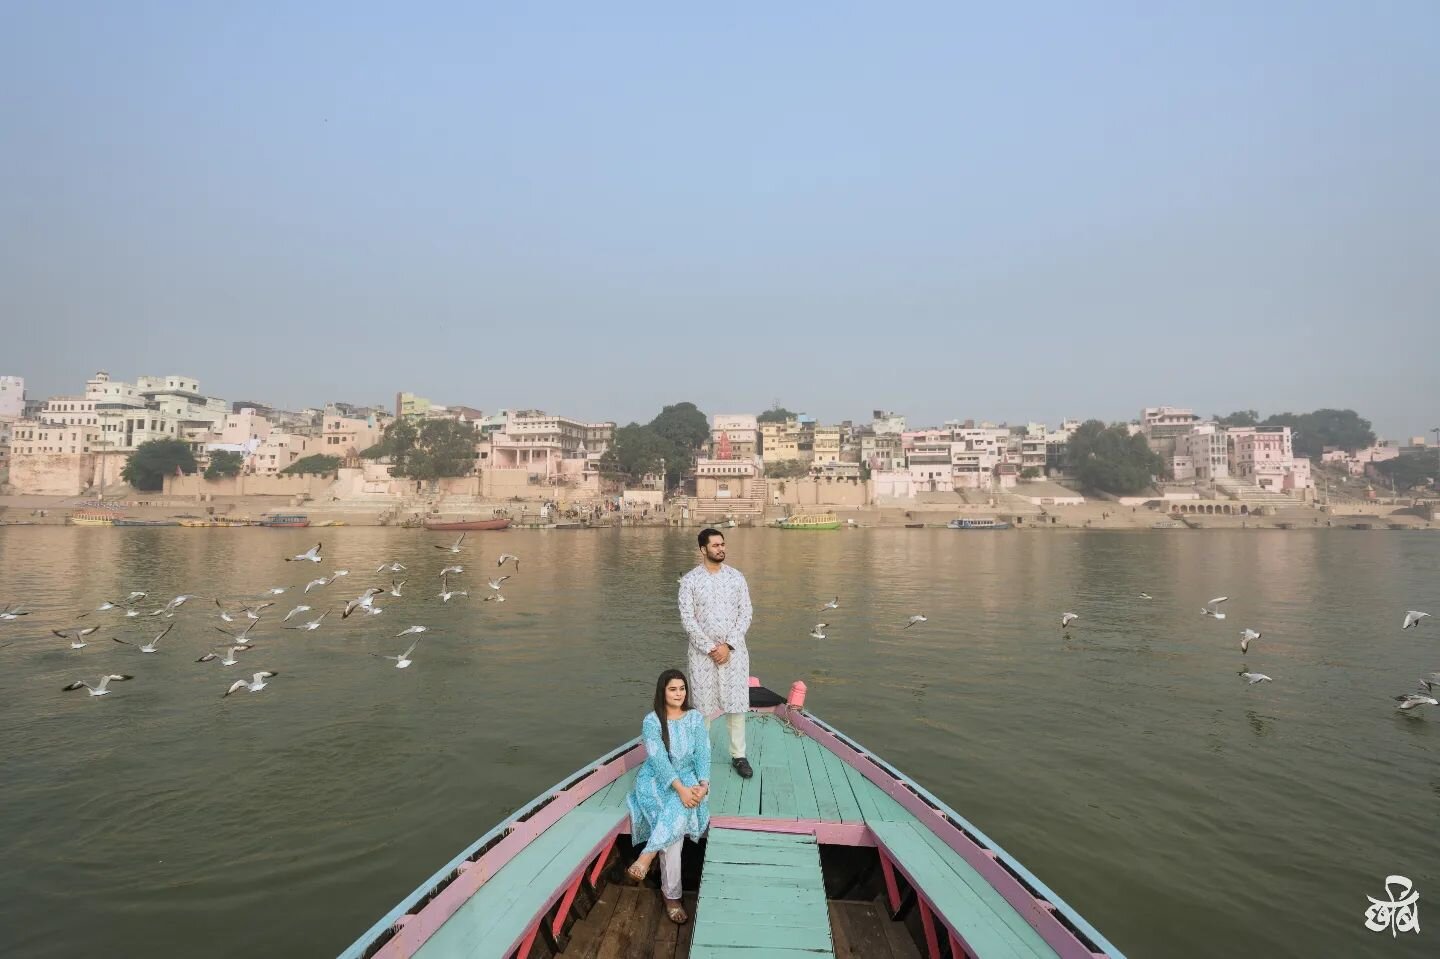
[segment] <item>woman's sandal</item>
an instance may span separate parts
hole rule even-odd
[[[668,900],[666,903],[666,913],[668,918],[673,922],[678,925],[684,924],[688,921],[688,917],[681,905],[677,903],[672,905]]]
[[[637,886],[642,885],[649,870],[647,867],[642,873],[635,870],[638,862],[623,870],[624,877],[629,884]]]

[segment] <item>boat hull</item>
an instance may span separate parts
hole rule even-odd
[[[485,520],[450,522],[427,521],[423,524],[425,529],[435,531],[485,531],[502,530],[511,526],[512,521],[508,518]]]
[[[952,520],[947,523],[947,528],[955,530],[972,531],[1004,530],[1012,528],[1010,523],[1002,521],[985,522],[980,524],[965,520]]]

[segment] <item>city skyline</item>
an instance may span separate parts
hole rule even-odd
[[[968,414],[993,420],[1130,419],[1142,404],[1164,401],[1210,413],[1355,408],[1387,436],[1419,435],[1435,426],[1433,358],[1440,349],[1440,276],[1429,264],[1440,245],[1440,127],[1420,121],[1440,98],[1440,6],[1221,3],[1140,15],[1119,5],[1013,10],[918,4],[901,11],[771,9],[727,12],[670,9],[499,10],[444,3],[396,18],[365,2],[298,9],[158,7],[122,15],[103,4],[19,6],[0,16],[0,83],[25,93],[3,107],[8,146],[0,179],[0,315],[6,320],[5,365],[30,379],[35,395],[61,392],[94,370],[75,362],[74,343],[126,373],[188,371],[217,393],[294,407],[336,397],[371,403],[403,388],[470,406],[538,406],[642,423],[665,404],[687,399],[709,411],[762,410],[775,398],[833,422],[885,405],[925,423]]]

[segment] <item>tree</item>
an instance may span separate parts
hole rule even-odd
[[[1258,425],[1259,421],[1258,411],[1252,409],[1233,412],[1223,417],[1217,417],[1216,421],[1218,425],[1226,427],[1249,427]]]
[[[239,474],[243,468],[244,458],[239,452],[221,450],[211,453],[210,461],[204,473],[205,480],[213,480],[226,477],[233,477]]]
[[[809,465],[799,459],[793,459],[765,465],[765,477],[779,479],[804,477],[810,473]]]
[[[302,458],[279,472],[283,474],[322,474],[335,473],[340,467],[343,461],[338,456],[322,454],[313,454]]]
[[[139,491],[157,491],[163,489],[164,478],[177,472],[194,473],[197,468],[196,460],[188,444],[178,439],[159,439],[141,443],[130,456],[121,474],[123,480]]]
[[[601,471],[613,476],[620,476],[635,482],[646,475],[665,470],[668,486],[672,470],[678,477],[679,469],[675,464],[689,462],[686,452],[648,426],[633,423],[617,429],[613,441],[601,459]]]
[[[707,442],[710,436],[709,418],[691,402],[684,402],[665,406],[649,425],[656,434],[693,454]]]
[[[763,412],[758,415],[757,420],[760,423],[784,423],[793,418],[797,418],[797,414],[778,406]]]
[[[1150,449],[1143,435],[1131,435],[1124,425],[1106,426],[1098,420],[1090,420],[1082,424],[1068,440],[1067,451],[1072,471],[1083,487],[1118,495],[1131,495],[1139,493],[1149,487],[1162,468],[1161,458]]]
[[[1295,455],[1317,460],[1326,448],[1339,448],[1350,452],[1374,445],[1375,437],[1370,421],[1361,417],[1353,410],[1321,409],[1305,414],[1282,413],[1269,416],[1259,425],[1266,426],[1289,426],[1292,431],[1292,442]]]
[[[1041,472],[1037,467],[1031,466],[1027,466],[1022,469],[1019,475],[1021,480],[1033,480],[1040,477]]]
[[[476,432],[470,425],[447,419],[424,420],[418,427],[405,420],[397,420],[387,430],[385,442],[390,444],[390,455],[394,465],[393,474],[424,481],[466,475],[474,469],[476,458],[475,448]]]
[[[1374,463],[1374,468],[1392,482],[1397,490],[1404,491],[1433,484],[1440,475],[1440,464],[1435,453],[1426,452],[1417,454],[1407,454]]]

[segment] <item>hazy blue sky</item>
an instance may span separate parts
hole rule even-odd
[[[0,11],[0,372],[26,375],[33,396],[78,389],[88,374],[193,373],[207,392],[295,407],[337,399],[390,402],[398,389],[477,407],[534,406],[587,418],[648,419],[664,403],[689,398],[708,411],[759,411],[774,399],[832,421],[893,407],[916,421],[1134,417],[1142,405],[1175,404],[1212,412],[1354,406],[1390,436],[1440,426],[1440,2],[889,4],[520,4],[228,3],[5,3]]]

